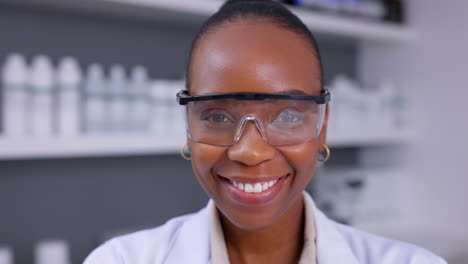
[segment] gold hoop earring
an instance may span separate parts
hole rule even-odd
[[[325,150],[326,154],[325,158],[321,159],[319,157],[318,161],[320,162],[324,162],[328,161],[331,155],[331,152],[329,148],[325,143],[323,146]]]
[[[182,147],[180,151],[181,156],[186,160],[190,161],[191,159],[191,154],[187,144],[186,142]]]

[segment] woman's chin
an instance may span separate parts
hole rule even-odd
[[[221,212],[222,216],[220,217],[225,221],[229,221],[230,224],[238,228],[243,230],[250,231],[260,230],[268,227],[273,225],[281,216],[281,211],[270,211],[260,210],[256,212],[248,211],[250,212],[241,212],[235,211]]]

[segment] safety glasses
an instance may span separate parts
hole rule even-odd
[[[302,94],[290,94],[258,93],[245,92],[239,93],[212,94],[197,96],[190,96],[184,89],[177,94],[178,103],[186,106],[186,113],[187,135],[192,140],[202,143],[219,146],[232,146],[239,141],[245,129],[249,123],[254,124],[264,140],[273,146],[284,146],[297,144],[312,140],[320,134],[324,119],[326,105],[330,100],[330,93],[326,90],[320,95],[315,96]]]

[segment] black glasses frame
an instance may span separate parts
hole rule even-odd
[[[250,100],[254,101],[257,100],[276,99],[299,100],[309,100],[313,101],[318,104],[325,104],[329,102],[331,98],[331,94],[328,90],[324,90],[321,94],[316,96],[308,95],[296,95],[267,93],[245,92],[232,93],[220,94],[213,94],[197,96],[190,96],[187,90],[182,90],[177,93],[177,102],[181,105],[185,105],[189,102],[195,101],[218,100],[227,99],[246,100]]]

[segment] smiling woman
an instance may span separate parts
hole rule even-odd
[[[179,103],[186,107],[187,129],[187,146],[195,176],[211,199],[207,207],[198,213],[173,219],[160,227],[113,239],[94,251],[84,263],[90,264],[99,263],[287,263],[352,264],[356,263],[410,264],[445,263],[442,259],[421,248],[364,233],[329,220],[316,208],[311,198],[304,190],[314,174],[319,157],[318,153],[325,151],[328,157],[330,153],[326,144],[329,92],[323,89],[321,61],[315,40],[305,25],[295,16],[279,3],[265,0],[239,1],[228,2],[204,24],[194,42],[187,69],[187,90],[178,94]]]

